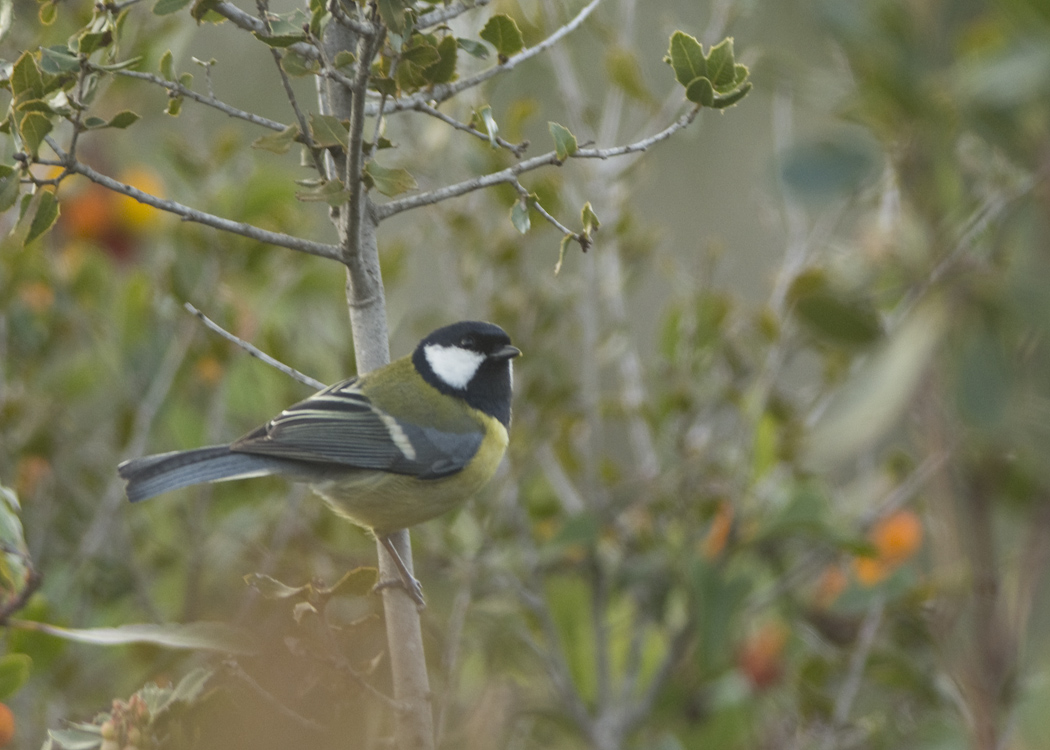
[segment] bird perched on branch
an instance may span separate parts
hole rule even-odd
[[[271,475],[308,482],[336,513],[375,533],[393,558],[411,595],[422,605],[421,588],[408,571],[388,537],[389,533],[429,520],[463,503],[491,479],[506,450],[511,415],[512,359],[521,354],[501,328],[490,323],[467,321],[440,328],[422,340],[412,354],[364,375],[339,382],[290,407],[259,428],[229,444],[141,457],[123,462],[117,470],[127,482],[127,497],[133,503],[189,485]]]

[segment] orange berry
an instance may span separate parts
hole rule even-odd
[[[840,564],[831,564],[826,567],[818,580],[814,597],[814,604],[818,607],[823,609],[832,605],[848,584],[847,576]]]
[[[869,537],[882,560],[894,564],[902,562],[914,555],[921,545],[923,533],[922,525],[918,515],[909,510],[900,510],[880,520],[872,529]]]
[[[0,747],[5,747],[11,742],[15,734],[15,720],[12,712],[7,705],[0,703]]]
[[[887,577],[891,568],[881,559],[874,557],[864,557],[862,556],[853,558],[853,568],[855,576],[860,584],[867,587],[875,586]]]
[[[99,185],[91,184],[77,191],[62,202],[61,221],[71,236],[78,239],[101,240],[113,231],[116,216],[115,205],[112,193]]]

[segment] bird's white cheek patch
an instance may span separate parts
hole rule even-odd
[[[484,355],[458,347],[448,347],[431,343],[424,348],[424,354],[433,372],[450,387],[462,390],[466,388],[484,360]]]

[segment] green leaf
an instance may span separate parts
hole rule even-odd
[[[392,197],[416,188],[417,183],[413,176],[406,170],[402,168],[386,168],[379,165],[374,161],[370,161],[365,167],[364,172],[372,186],[379,192],[388,197]]]
[[[113,40],[113,33],[109,30],[98,32],[89,32],[81,34],[77,39],[77,46],[79,54],[89,55],[96,51],[112,44]]]
[[[486,46],[473,40],[464,38],[457,38],[456,41],[458,47],[473,57],[481,59],[487,58],[489,53]]]
[[[331,595],[337,592],[353,596],[363,596],[372,592],[378,580],[378,568],[363,566],[349,571],[338,581],[330,587],[320,589],[319,593],[326,595]]]
[[[251,147],[269,151],[276,154],[283,154],[287,152],[295,142],[300,133],[297,125],[290,125],[281,131],[277,132],[257,138],[251,145]]]
[[[172,14],[181,10],[190,4],[191,0],[157,0],[153,7],[152,11],[154,15],[161,16]]]
[[[31,672],[32,660],[28,655],[17,653],[8,653],[0,661],[0,700],[5,700],[16,693],[28,681]]]
[[[316,60],[305,57],[294,50],[288,48],[281,57],[281,66],[289,76],[300,77],[315,74],[320,70],[320,63]]]
[[[510,16],[503,14],[497,14],[490,18],[478,36],[482,39],[490,43],[496,50],[501,62],[525,48],[522,34],[517,24]]]
[[[554,122],[549,122],[548,126],[555,143],[556,156],[559,161],[564,161],[575,153],[578,147],[576,138],[566,127]]]
[[[345,204],[350,199],[350,193],[339,180],[329,180],[314,188],[296,193],[296,198],[301,201],[308,202],[316,202],[323,201],[334,207]]]
[[[21,102],[16,108],[16,111],[20,113],[31,112],[39,112],[48,115],[52,115],[56,114],[47,101],[39,99],[33,99]]]
[[[245,582],[265,599],[272,600],[277,600],[289,598],[303,594],[309,591],[309,584],[296,587],[289,586],[267,575],[259,573],[253,573],[244,576]]]
[[[13,18],[13,0],[0,0],[0,42],[6,36],[11,27]]]
[[[224,623],[214,622],[198,622],[187,624],[171,624],[165,625],[143,624],[126,625],[110,628],[71,629],[38,622],[17,621],[17,626],[75,642],[106,646],[118,646],[144,643],[169,648],[207,650],[242,655],[252,655],[258,653],[259,649],[255,638],[250,632]]]
[[[408,63],[421,68],[425,68],[437,63],[441,60],[441,55],[436,46],[430,44],[422,34],[414,34],[412,37],[412,45],[402,51],[400,64]]]
[[[214,675],[213,671],[199,666],[184,676],[171,692],[167,700],[164,704],[157,707],[151,712],[155,714],[167,709],[177,703],[192,703],[199,698],[208,682]]]
[[[475,112],[476,117],[481,121],[484,131],[487,135],[492,148],[497,148],[498,146],[496,139],[499,129],[492,112],[491,105],[484,105]]]
[[[42,26],[51,26],[57,18],[57,5],[53,0],[49,0],[41,5],[38,12],[38,17]]]
[[[11,72],[10,83],[13,98],[16,102],[31,99],[40,99],[45,95],[42,75],[33,56],[30,52],[24,52],[14,64]]]
[[[713,105],[715,98],[714,88],[710,80],[704,77],[698,77],[689,84],[686,89],[686,97],[689,101],[709,107]]]
[[[76,56],[64,44],[41,49],[40,71],[49,75],[57,75],[78,71],[80,63]]]
[[[95,750],[101,746],[102,741],[100,730],[94,731],[79,727],[56,730],[48,730],[49,740],[42,747],[54,750]]]
[[[303,28],[308,19],[302,10],[297,9],[291,13],[268,17],[269,25],[269,32],[264,34],[253,32],[254,36],[265,44],[272,47],[285,48],[306,39],[306,34]]]
[[[724,109],[735,104],[745,97],[749,93],[752,88],[752,84],[749,81],[738,89],[727,95],[716,95],[713,102],[712,107],[719,110]]]
[[[39,112],[30,111],[20,118],[18,122],[18,130],[26,150],[30,154],[35,157],[44,138],[54,127],[49,117]]]
[[[445,36],[436,48],[439,55],[438,61],[426,68],[423,73],[426,82],[432,85],[446,83],[455,80],[458,48],[455,38],[451,36]]]
[[[112,72],[136,67],[143,59],[141,55],[126,60],[111,64],[98,65],[97,67],[101,70]]]
[[[49,190],[43,189],[33,196],[27,215],[31,215],[28,231],[23,245],[28,245],[48,231],[56,222],[60,212],[58,202],[53,192]]]
[[[168,81],[172,81],[176,80],[176,77],[173,60],[173,54],[169,48],[163,54],[159,63],[159,70],[163,78]]]
[[[684,86],[689,86],[695,79],[707,76],[707,68],[701,45],[695,38],[681,31],[676,31],[671,35],[668,56],[664,59],[672,65],[677,81]]]
[[[4,213],[14,205],[18,198],[20,191],[20,184],[19,173],[10,167],[4,166],[0,166],[0,213]]]
[[[332,64],[334,68],[345,68],[351,66],[356,60],[356,56],[352,53],[346,50],[340,50],[333,59]]]
[[[388,29],[398,34],[402,34],[406,30],[405,11],[411,3],[406,0],[378,0],[377,6],[381,19]]]
[[[215,7],[219,4],[220,0],[194,0],[190,13],[192,18],[199,23],[203,22],[220,23],[226,20],[225,17],[215,11]]]
[[[136,122],[141,119],[139,114],[129,110],[125,110],[115,114],[105,126],[118,129],[125,129]]]
[[[310,134],[314,143],[320,147],[325,148],[340,146],[345,150],[348,146],[348,135],[349,125],[348,121],[343,121],[332,115],[324,115],[311,113],[309,117]]]
[[[513,225],[519,233],[524,235],[529,231],[531,223],[529,213],[529,206],[526,198],[515,202],[510,211],[510,217]]]
[[[874,306],[865,300],[849,297],[832,289],[821,271],[812,270],[803,273],[794,281],[788,293],[788,298],[794,302],[793,311],[803,325],[819,338],[829,343],[844,346],[866,346],[882,338],[882,326]]]
[[[728,37],[710,49],[706,59],[706,65],[707,71],[706,76],[717,90],[721,90],[731,87],[735,84],[735,64],[733,48],[733,37]]]

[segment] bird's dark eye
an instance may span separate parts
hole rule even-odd
[[[460,342],[460,347],[467,349],[472,349],[476,348],[476,344],[475,340],[473,336],[467,335],[462,338]]]

